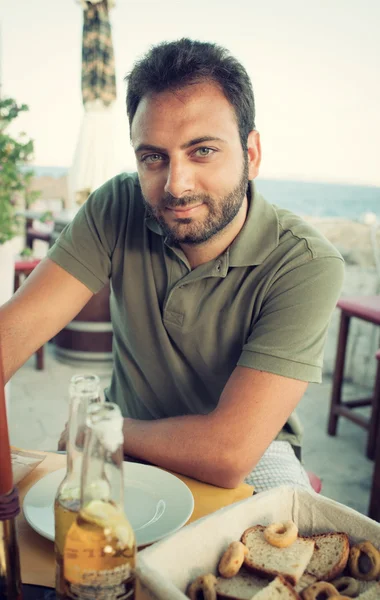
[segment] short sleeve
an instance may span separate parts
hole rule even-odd
[[[310,382],[321,382],[324,345],[330,320],[341,290],[344,274],[344,264],[342,258],[335,256],[312,258],[312,259],[284,273],[273,282],[239,358],[238,365],[278,374],[284,376]]]
[[[119,178],[116,177],[109,181],[92,193],[76,215],[71,223],[65,227],[54,245],[48,252],[48,257],[75,277],[90,289],[93,293],[97,293],[107,282],[111,275],[112,254],[116,243],[118,229],[117,225],[120,220],[120,204],[119,200],[120,190]]]

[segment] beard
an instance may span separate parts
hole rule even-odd
[[[157,206],[152,206],[147,199],[143,196],[144,201],[148,215],[154,219],[160,226],[166,238],[166,242],[174,247],[182,244],[195,245],[204,243],[224,229],[237,215],[242,205],[247,192],[249,178],[248,173],[248,157],[244,155],[243,171],[238,185],[222,198],[217,199],[205,194],[199,194],[177,198],[168,193],[163,196]],[[191,217],[178,219],[174,223],[169,225],[163,216],[167,208],[189,207],[200,203],[204,204],[208,210],[206,217],[198,220]]]

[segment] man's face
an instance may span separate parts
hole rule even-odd
[[[138,173],[144,199],[149,212],[159,223],[171,244],[201,244],[226,227],[236,216],[246,195],[249,172],[248,159],[242,148],[234,110],[216,84],[210,83],[197,83],[175,92],[171,91],[144,97],[139,105],[132,124],[131,137],[137,160]]]

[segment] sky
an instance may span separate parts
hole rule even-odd
[[[244,64],[252,80],[256,105],[256,126],[261,135],[263,157],[260,175],[267,178],[380,185],[380,0],[116,0],[116,7],[110,11],[115,55],[118,96],[116,107],[119,161],[126,170],[134,169],[134,156],[129,143],[129,132],[125,109],[125,77],[136,59],[141,57],[153,43],[186,37],[222,44]],[[82,10],[77,0],[0,0],[2,94],[29,105],[29,112],[19,117],[13,132],[24,131],[35,141],[34,165],[71,167],[83,113],[80,85],[82,22]]]

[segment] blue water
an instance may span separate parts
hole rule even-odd
[[[380,220],[380,187],[312,182],[308,182],[285,180],[276,180],[257,178],[256,187],[269,202],[288,209],[301,216],[334,217],[343,217],[354,220],[361,220],[366,213],[374,213]],[[38,176],[43,176],[59,177],[67,173],[67,167],[44,167],[36,166],[32,168]]]
[[[354,220],[361,220],[366,213],[373,213],[380,219],[380,187],[310,182],[256,179],[256,186],[266,199],[272,203],[287,209],[301,216],[334,217],[343,217]]]

